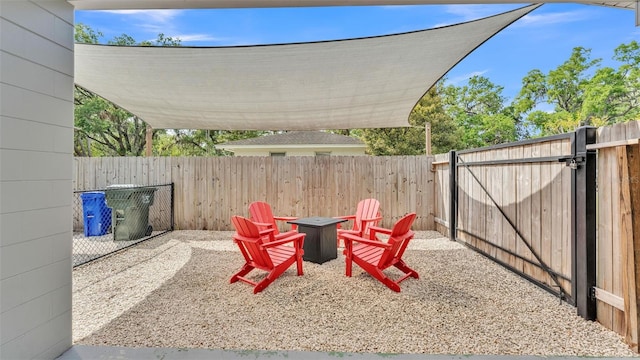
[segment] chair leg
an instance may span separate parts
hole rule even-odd
[[[382,281],[387,287],[396,292],[400,292],[401,290],[399,285],[395,282],[388,278],[387,278]]]
[[[345,274],[348,278],[352,276],[353,250],[353,244],[351,240],[346,240],[345,238],[344,242],[345,250],[344,248],[343,253],[345,256],[345,265],[346,271],[345,269]]]
[[[272,283],[274,279],[270,278],[272,277],[266,276],[262,281],[258,282],[254,288],[254,289],[253,293],[256,294],[260,292],[266,288]]]
[[[407,266],[405,262],[401,260],[395,264],[393,265],[397,268],[402,271],[409,276],[419,279],[419,274],[414,270]]]
[[[296,255],[297,269],[297,274],[298,276],[302,276],[303,274],[303,261],[302,254],[300,253],[298,253],[297,257]]]
[[[345,274],[347,277],[351,277],[352,275],[352,264],[353,262],[352,255],[346,251],[344,252],[345,256]]]
[[[380,269],[374,268],[373,267],[372,271],[368,271],[371,275],[380,281],[386,286],[392,290],[396,292],[400,292],[401,291],[400,286],[385,275]]]
[[[239,278],[244,276],[254,269],[254,267],[248,264],[245,264],[235,275],[234,274],[230,280],[230,283],[234,283],[241,279]]]

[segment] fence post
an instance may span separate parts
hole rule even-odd
[[[452,150],[449,153],[450,174],[449,179],[449,188],[450,198],[449,217],[448,221],[449,225],[449,236],[450,240],[455,241],[457,237],[457,209],[458,199],[457,192],[457,156],[456,151]]]
[[[175,183],[171,181],[170,188],[170,193],[171,191],[170,200],[171,205],[170,203],[171,208],[170,213],[170,217],[171,225],[170,223],[171,229],[170,227],[171,231],[175,231]]]
[[[595,150],[587,150],[586,145],[596,143],[596,128],[584,126],[577,129],[572,139],[572,150],[573,160],[570,165],[573,170],[572,175],[572,256],[573,269],[572,280],[572,295],[576,303],[578,315],[588,320],[596,320],[596,301],[593,291],[596,284],[596,171],[597,167]]]

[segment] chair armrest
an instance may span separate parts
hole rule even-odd
[[[276,230],[273,228],[269,228],[267,229],[259,230],[260,235],[266,235],[270,233],[272,233]]]
[[[368,223],[372,223],[374,224],[382,219],[381,215],[380,217],[378,217],[367,219],[362,219],[359,225],[359,228],[362,233],[363,231],[363,236],[364,234],[364,229],[366,229]],[[376,225],[371,225],[369,226],[368,227],[369,231],[368,232],[371,236],[370,235],[370,239],[375,239],[375,236],[371,235],[375,233],[375,231],[371,231],[370,229]]]
[[[268,248],[281,245],[288,243],[295,242],[301,239],[303,239],[307,235],[304,233],[298,233],[293,235],[292,235],[283,239],[272,241],[266,244],[263,244],[263,247]]]
[[[276,220],[283,221],[289,221],[296,220],[299,218],[297,217],[278,216],[274,216],[275,221]]]
[[[232,236],[232,238],[234,242],[241,241],[245,241],[255,243],[259,242],[258,241],[258,240],[254,238],[251,238],[240,235],[236,233],[235,232]]]
[[[268,236],[269,239],[267,240],[270,242],[275,240],[275,228],[270,227],[270,228],[262,230],[259,230],[259,232],[260,236],[265,237],[263,236]]]
[[[392,233],[392,230],[376,226],[370,226],[369,229],[372,235],[372,237],[375,232],[386,234],[389,235]]]
[[[270,223],[268,223],[254,222],[255,225],[261,227],[265,227],[270,228],[274,225]]]
[[[336,219],[351,220],[355,221],[356,216],[354,215],[348,215],[344,216],[338,216],[332,217]],[[337,223],[336,225],[336,229],[340,229],[342,228],[341,223]]]
[[[296,220],[300,217],[277,216],[274,216],[274,219],[280,221],[287,221],[285,222]],[[291,225],[291,229],[296,230],[297,228],[297,224],[289,224]]]
[[[362,244],[365,244],[377,247],[385,248],[386,249],[391,247],[391,245],[377,240],[371,240],[364,238],[351,234],[344,234],[343,237],[343,241],[351,243],[349,242],[355,241]]]

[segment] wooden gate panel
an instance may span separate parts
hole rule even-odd
[[[459,152],[458,179],[458,239],[488,256],[546,287],[552,292],[561,293],[570,298],[572,289],[571,195],[572,177],[571,170],[558,160],[571,154],[571,136],[567,135],[534,141],[528,141]],[[554,275],[546,274],[547,266]],[[540,265],[538,258],[545,264]],[[560,284],[562,291],[556,283]]]

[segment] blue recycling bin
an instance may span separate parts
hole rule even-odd
[[[104,192],[86,192],[81,194],[83,206],[84,232],[84,236],[101,236],[106,234],[110,230],[112,219],[112,210],[107,206]]]

